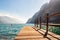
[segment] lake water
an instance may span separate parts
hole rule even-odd
[[[27,26],[29,24],[11,24],[13,25],[9,24],[0,24],[0,40],[14,40],[14,39],[16,36],[19,31],[20,33],[20,29],[21,30],[23,26]],[[31,27],[31,24],[30,25]]]
[[[21,29],[25,26],[33,26],[33,24],[11,24],[13,25],[9,24],[0,24],[0,40],[14,40],[14,39],[18,33],[18,31],[19,33]],[[56,34],[60,34],[60,27],[49,27],[49,31],[50,31]],[[42,29],[45,29],[44,25],[43,27],[42,25]],[[55,31],[54,32],[54,30],[55,30]]]
[[[20,31],[23,27],[24,26],[29,26],[27,25],[32,26],[34,24],[11,24],[13,25],[9,24],[0,24],[0,40],[14,40],[14,39],[16,36],[19,31],[20,33]]]
[[[54,33],[58,35],[60,35],[60,26],[49,26],[48,29],[49,31]],[[46,26],[44,25],[42,25],[42,29],[46,30]]]

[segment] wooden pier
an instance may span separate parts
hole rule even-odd
[[[34,20],[34,27],[28,26],[24,26],[20,32],[19,32],[15,38],[15,40],[60,40],[60,35],[57,35],[51,32],[50,33],[48,29],[50,25],[51,26],[60,26],[60,24],[53,24],[49,23],[49,18],[52,17],[60,15],[60,12],[55,13],[50,15],[48,13],[44,16],[41,16],[41,17]],[[42,25],[45,25],[46,26],[46,30],[41,29]],[[44,23],[42,22],[42,18],[45,18],[46,19],[46,23]],[[39,26],[38,27],[38,25],[39,25]]]
[[[37,28],[29,26],[24,26],[20,32],[19,32],[15,38],[15,40],[60,40],[60,36],[50,32],[49,31],[47,37],[45,39],[43,36],[45,32],[46,31],[41,29],[37,31],[36,30]]]

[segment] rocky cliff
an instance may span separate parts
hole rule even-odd
[[[34,23],[35,18],[36,19],[39,18],[41,16],[45,15],[46,13],[52,14],[57,12],[60,12],[60,0],[50,0],[50,2],[49,3],[46,3],[42,5],[41,9],[38,12],[35,13],[35,15],[27,21],[27,23]],[[60,23],[59,19],[60,20],[60,18],[59,18],[60,16],[55,16],[55,17],[50,18],[49,22],[52,22],[52,23]],[[44,19],[44,18],[43,19]],[[44,21],[45,21],[45,20]]]

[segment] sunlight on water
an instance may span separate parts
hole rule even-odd
[[[20,31],[23,26],[22,24],[12,24],[14,25],[8,24],[0,24],[0,40],[13,40],[18,32]]]
[[[21,30],[23,26],[33,26],[33,24],[11,24],[13,25],[9,24],[0,24],[0,40],[14,40],[14,39],[16,36],[19,31],[20,33],[20,29]]]

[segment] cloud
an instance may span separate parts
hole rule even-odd
[[[16,20],[21,22],[22,23],[26,23],[28,19],[28,18],[17,16],[19,15],[13,15],[11,12],[11,14],[8,12],[0,12],[0,16],[7,16],[15,19]]]

